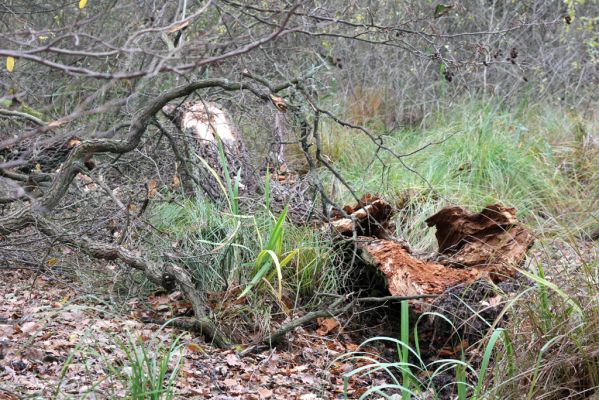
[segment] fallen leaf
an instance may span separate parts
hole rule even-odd
[[[196,343],[195,343],[192,342],[187,345],[188,350],[192,352],[199,353],[204,353],[204,349],[199,345]]]
[[[242,364],[241,362],[235,354],[231,353],[232,354],[228,354],[225,358],[225,361],[229,366],[234,367],[239,366]]]
[[[148,192],[147,197],[150,199],[154,198],[156,196],[157,190],[157,184],[156,180],[153,180],[153,179],[148,182],[147,187]]]
[[[319,398],[318,396],[314,394],[308,393],[309,394],[304,394],[300,396],[300,400],[318,400]]]
[[[445,357],[451,357],[456,355],[460,353],[470,346],[467,340],[462,340],[459,344],[454,347],[445,347],[439,350],[439,355]]]
[[[174,175],[172,179],[171,189],[176,189],[180,187],[181,183],[179,177],[175,175]]]
[[[14,69],[15,61],[14,57],[8,56],[6,62],[6,67],[8,72],[12,72]]]
[[[336,319],[332,318],[322,318],[317,320],[319,324],[319,326],[317,330],[316,329],[316,334],[320,336],[324,336],[327,335],[333,331],[338,329],[339,325],[339,323]]]
[[[40,326],[38,323],[34,322],[26,322],[21,326],[21,330],[23,333],[30,334],[38,330]]]
[[[223,384],[228,387],[232,387],[237,386],[238,383],[237,380],[229,378],[225,379],[224,378]]]
[[[273,396],[273,392],[270,390],[266,388],[261,388],[257,390],[260,397],[260,399],[267,399],[272,397]]]

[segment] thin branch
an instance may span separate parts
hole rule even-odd
[[[25,119],[39,126],[43,126],[47,124],[46,123],[40,119],[28,113],[16,111],[15,110],[1,109],[0,107],[0,116],[15,117],[17,117]]]

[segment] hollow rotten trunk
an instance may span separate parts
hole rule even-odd
[[[459,284],[465,284],[484,278],[499,282],[514,275],[534,240],[532,233],[516,220],[514,208],[509,208],[499,205],[489,205],[479,213],[472,213],[460,207],[446,207],[426,220],[429,227],[436,226],[439,249],[439,261],[433,262],[415,257],[405,243],[394,237],[389,220],[391,213],[391,206],[383,200],[374,196],[368,195],[363,197],[360,205],[345,208],[352,218],[338,218],[330,223],[337,232],[350,236],[355,230],[358,235],[357,247],[364,262],[380,271],[384,276],[389,293],[393,296],[401,296],[438,295]],[[413,304],[415,311],[424,311],[423,305],[426,301]]]

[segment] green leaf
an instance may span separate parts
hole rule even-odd
[[[473,394],[472,399],[477,399],[482,390],[485,381],[484,381],[489,364],[490,360],[495,344],[498,339],[503,333],[504,329],[502,328],[496,328],[493,332],[486,347],[484,352],[482,361],[479,370],[477,378],[477,384]]]
[[[434,16],[436,18],[438,18],[442,16],[447,14],[454,6],[453,5],[449,5],[439,4],[435,7]]]
[[[284,229],[283,224],[287,214],[288,208],[285,207],[278,219],[271,233],[264,249],[260,251],[256,259],[256,263],[255,267],[257,271],[248,285],[238,297],[238,299],[246,296],[249,291],[261,281],[268,273],[274,263],[276,265],[279,282],[279,290],[281,290],[282,280],[281,267],[290,262],[291,258],[289,255],[280,264],[278,257],[282,250],[283,245]]]

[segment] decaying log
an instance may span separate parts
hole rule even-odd
[[[480,271],[476,269],[459,269],[449,268],[443,265],[424,261],[416,258],[406,250],[402,244],[396,241],[384,239],[373,239],[361,238],[358,247],[361,251],[362,258],[366,263],[377,267],[385,276],[389,293],[394,296],[411,296],[429,294],[440,294],[450,287],[466,281],[474,280],[480,276]]]
[[[362,198],[361,204],[344,209],[353,218],[338,218],[329,224],[338,232],[347,235],[356,230],[363,234],[368,231],[369,236],[359,236],[357,245],[363,260],[366,264],[374,267],[383,274],[389,293],[394,296],[438,295],[457,285],[469,283],[481,278],[490,279],[499,282],[517,273],[516,267],[523,262],[527,252],[534,240],[533,234],[516,219],[515,209],[497,205],[490,205],[478,213],[472,213],[460,207],[446,207],[428,219],[426,224],[436,227],[440,258],[440,262],[432,262],[415,257],[403,242],[392,237],[388,220],[392,210],[388,203],[375,196],[368,195]],[[416,311],[423,311],[422,302],[414,305]]]

